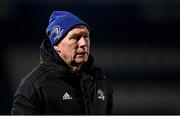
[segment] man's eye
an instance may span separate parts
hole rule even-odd
[[[69,39],[74,40],[79,40],[81,38],[77,36],[74,36]]]
[[[87,34],[81,34],[77,35],[74,35],[69,38],[75,40],[80,40],[81,38],[82,37],[86,39],[87,38],[89,38],[89,35]]]
[[[90,36],[86,35],[83,35],[84,38],[88,38]]]
[[[77,37],[76,36],[72,36],[72,37],[69,38],[71,39],[76,39]]]

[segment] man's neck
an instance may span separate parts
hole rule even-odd
[[[71,62],[70,65],[69,65],[74,72],[78,72],[81,68],[82,64],[79,64],[75,62]]]
[[[74,67],[76,66],[72,67],[72,69],[74,72],[78,72],[80,69],[80,67]]]

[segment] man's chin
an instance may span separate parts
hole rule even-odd
[[[82,64],[87,62],[87,58],[78,58],[75,60],[77,62],[75,63]]]

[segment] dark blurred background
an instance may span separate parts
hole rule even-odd
[[[45,31],[48,24],[48,19],[53,10],[66,10],[75,14],[88,23],[91,27],[91,51],[95,58],[95,64],[103,69],[103,70],[112,81],[112,83],[114,90],[114,105],[113,114],[180,114],[180,48],[179,32],[180,24],[180,0],[112,0],[108,1],[100,0],[79,0],[75,1],[67,0],[58,0],[54,1],[48,0],[0,0],[0,14],[1,50],[0,65],[1,63],[0,96],[0,114],[10,114],[11,106],[14,92],[17,88],[20,81],[39,61],[39,47],[43,39],[47,38]]]

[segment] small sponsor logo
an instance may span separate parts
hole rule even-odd
[[[64,94],[62,99],[65,100],[71,100],[72,98],[66,91],[65,94]]]

